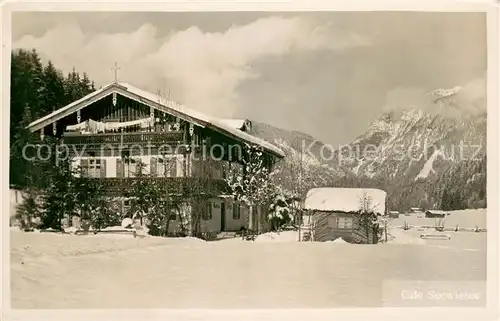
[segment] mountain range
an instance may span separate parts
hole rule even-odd
[[[389,193],[388,202],[390,209],[404,211],[411,207],[454,209],[486,207],[486,106],[484,96],[480,95],[471,96],[463,87],[458,86],[451,89],[439,89],[422,95],[416,105],[413,101],[384,112],[372,122],[366,132],[327,157],[327,145],[311,136],[300,132],[283,130],[263,123],[253,122],[251,133],[280,147],[287,155],[280,167],[282,181],[287,189],[303,194],[310,188],[320,186],[353,187],[375,187],[384,189]]]

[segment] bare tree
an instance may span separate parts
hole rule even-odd
[[[141,226],[143,223],[143,219],[147,219],[147,225],[150,234],[158,236],[168,236],[169,225],[172,219],[174,213],[178,212],[180,199],[176,193],[168,189],[165,181],[156,179],[154,173],[144,173],[145,164],[139,162],[138,167],[137,179],[132,182],[131,189],[131,211],[135,217],[139,217],[141,221]]]
[[[374,204],[371,196],[364,192],[359,201],[359,209],[355,216],[358,224],[365,236],[367,241],[369,241],[369,237],[373,234],[376,228],[378,232],[378,228],[379,224],[378,219],[376,212],[377,204]]]
[[[269,169],[264,162],[264,156],[261,148],[255,145],[245,144],[243,150],[242,167],[231,167],[225,179],[229,186],[235,200],[244,202],[250,209],[246,224],[252,232],[255,228],[253,225],[254,220],[253,213],[254,208],[256,209],[259,221],[261,216],[260,209],[263,205],[267,205],[272,202],[272,198],[275,194],[275,186],[272,180],[273,173]]]

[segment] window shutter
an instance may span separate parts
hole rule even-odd
[[[136,176],[142,173],[140,172],[144,170],[141,168],[142,164],[142,160],[139,158],[140,159],[136,159],[138,158],[134,159],[135,163],[135,174]]]
[[[240,205],[238,204],[233,204],[233,219],[238,220],[240,219]]]
[[[116,177],[121,178],[125,177],[124,176],[124,171],[123,160],[121,158],[117,158],[116,161]]]
[[[208,205],[208,220],[211,220],[212,218],[212,202],[209,201],[207,205]]]
[[[216,166],[215,167],[216,171],[215,176],[215,178],[220,179],[224,178],[223,172],[222,163],[221,161],[215,161]]]
[[[81,163],[82,177],[88,177],[89,167],[89,160],[87,159],[81,159]]]
[[[207,208],[206,204],[197,204],[197,209],[200,210],[202,219],[205,220],[207,220],[208,214],[208,206]]]
[[[176,177],[177,175],[177,160],[176,158],[172,158],[168,161],[170,162],[169,167],[170,177]]]
[[[195,160],[191,158],[189,161],[190,161],[190,169],[191,167],[190,176],[193,177],[197,177],[198,173],[197,160]]]
[[[100,176],[101,178],[105,178],[106,176],[106,158],[105,160],[104,158],[100,160]]]
[[[155,157],[151,157],[150,162],[150,174],[153,176],[157,176],[157,158]]]
[[[179,176],[182,177],[186,176],[186,159],[184,156],[179,163],[180,167],[180,172]]]

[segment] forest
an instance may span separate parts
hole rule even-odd
[[[29,176],[26,169],[31,165],[22,157],[22,149],[29,140],[36,139],[35,135],[28,132],[25,128],[30,122],[90,93],[95,90],[94,84],[85,73],[80,74],[74,69],[66,75],[56,68],[52,62],[43,64],[39,55],[36,50],[26,50],[22,49],[11,52],[10,122],[10,184],[19,187],[26,187],[29,183]]]
[[[398,177],[397,179],[385,178],[381,176],[377,176],[373,178],[350,175],[334,180],[331,184],[338,187],[351,187],[378,188],[384,190],[388,193],[388,206],[390,210],[396,210],[402,212],[406,212],[412,207],[419,207],[423,209],[459,210],[473,208],[486,208],[487,204],[486,181],[486,155],[482,159],[450,163],[447,169],[435,176],[424,179],[420,179],[415,181],[413,177]]]

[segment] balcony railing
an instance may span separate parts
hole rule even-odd
[[[206,178],[184,177],[134,177],[130,178],[81,178],[86,179],[95,180],[103,185],[108,194],[115,195],[128,196],[125,194],[129,193],[134,182],[139,180],[146,181],[157,184],[163,184],[166,188],[168,192],[190,196],[210,195],[213,196],[229,193],[229,187],[225,180],[219,179]]]
[[[170,132],[144,132],[122,133],[109,133],[89,134],[85,134],[68,132],[64,133],[64,144],[72,145],[113,144],[134,144],[138,143],[169,144],[182,144],[184,137],[184,133],[181,131],[172,131]]]

